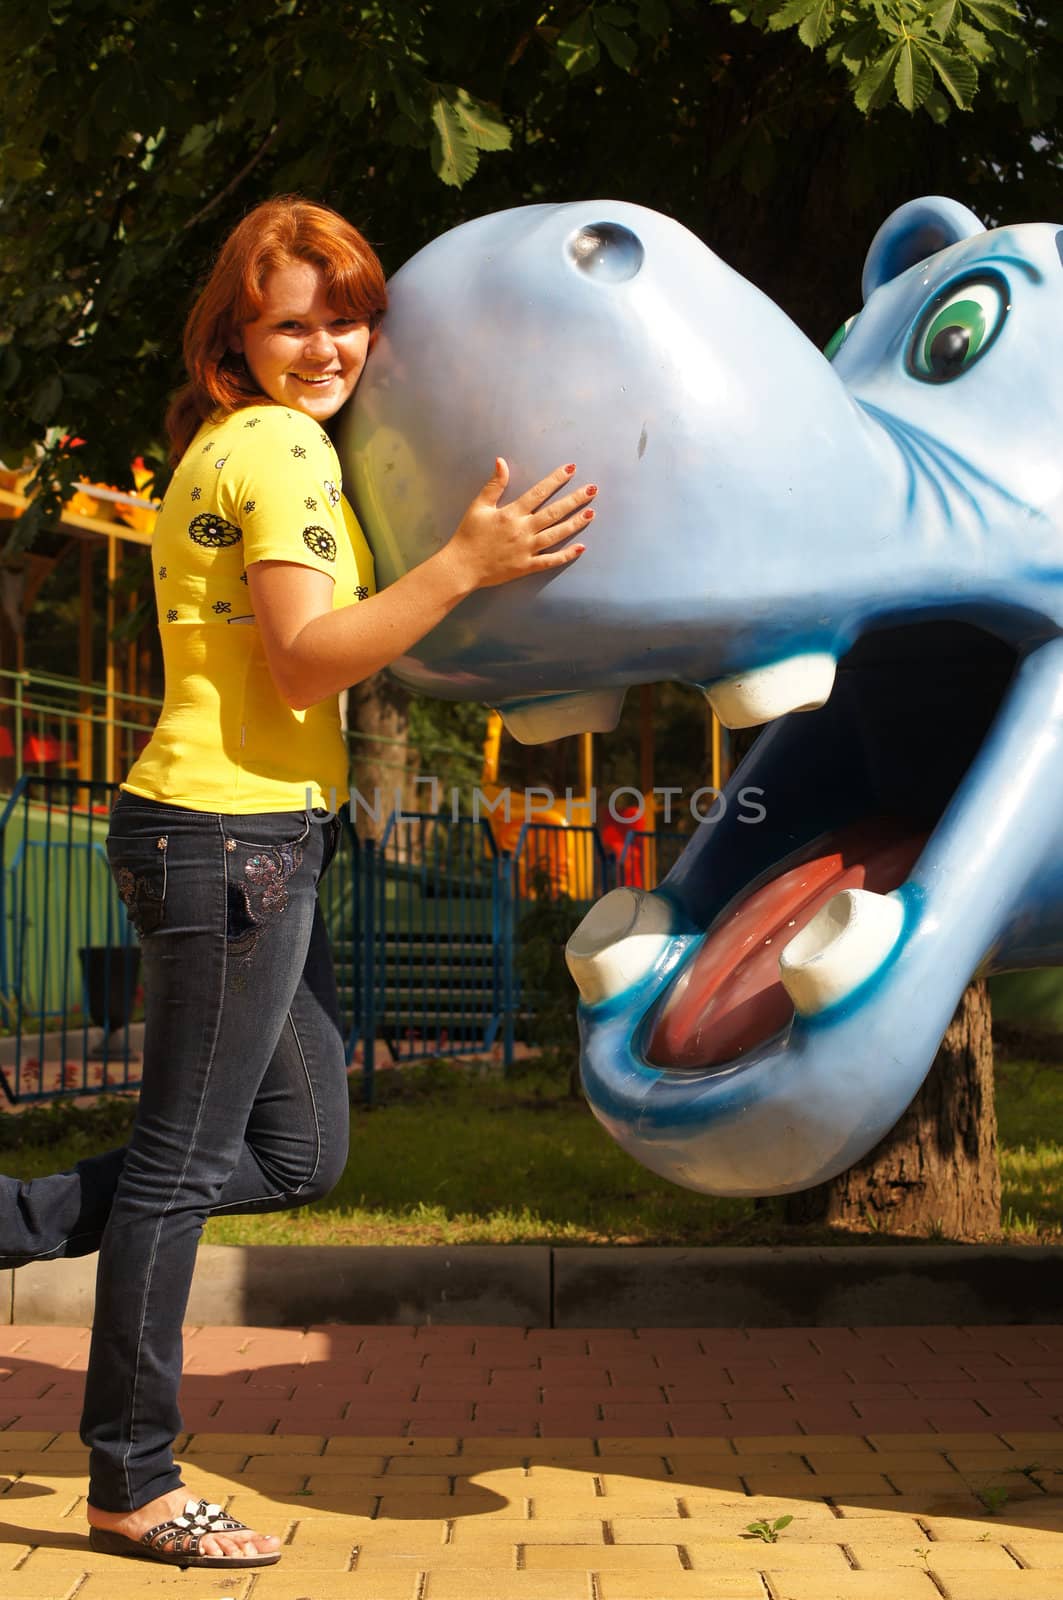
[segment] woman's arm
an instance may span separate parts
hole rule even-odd
[[[333,609],[333,581],[326,573],[285,561],[258,560],[247,568],[249,592],[271,674],[282,697],[299,711],[393,663],[438,624],[460,601],[479,588],[569,565],[585,550],[581,543],[559,550],[551,548],[586,526],[594,514],[587,504],[597,490],[591,485],[546,504],[571,478],[574,468],[561,467],[506,506],[498,504],[509,479],[507,464],[499,458],[494,475],[471,504],[454,535],[440,551],[368,600]]]

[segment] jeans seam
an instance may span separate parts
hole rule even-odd
[[[169,1200],[160,1215],[145,1276],[130,1397],[129,1420],[129,1439],[121,1461],[127,1501],[133,1498],[129,1479],[129,1459],[135,1443],[137,1402],[144,1333],[153,1275],[162,1231],[190,1165],[203,1115],[204,1103],[216,1054],[228,974],[228,944],[223,920],[222,933],[222,972],[221,997],[215,1013],[213,1036],[202,1084],[195,1122],[189,1141],[186,1159],[173,1187]],[[223,919],[227,903],[228,881],[228,866],[224,844],[224,835],[219,821],[218,836],[225,890],[222,901]]]
[[[8,1254],[7,1259],[12,1259],[17,1256],[20,1262],[29,1263],[38,1260],[46,1259],[69,1244],[84,1238],[95,1237],[100,1233],[100,1229],[89,1229],[65,1237],[47,1250],[33,1253],[12,1252]]]
[[[225,1214],[232,1214],[242,1206],[260,1204],[265,1201],[298,1195],[314,1181],[321,1164],[322,1143],[321,1124],[312,1078],[307,1065],[294,1017],[290,1010],[287,1015],[303,1069],[311,1105],[316,1138],[316,1155],[313,1169],[300,1184],[290,1187],[283,1187],[276,1192],[236,1203],[225,1208]]]
[[[298,1194],[312,1183],[321,1165],[322,1147],[321,1123],[311,1074],[308,1067],[294,1017],[289,1009],[288,1017],[304,1074],[311,1105],[316,1138],[316,1153],[314,1167],[304,1182],[289,1192],[293,1194]]]

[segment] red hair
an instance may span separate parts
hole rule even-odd
[[[293,195],[264,201],[244,217],[227,238],[185,325],[183,352],[189,379],[171,403],[166,419],[173,463],[183,454],[203,420],[217,412],[228,414],[263,397],[242,356],[231,348],[232,335],[262,312],[265,280],[272,269],[298,261],[309,262],[323,270],[331,303],[345,315],[368,321],[374,329],[387,307],[385,276],[379,259],[361,233],[334,210]]]

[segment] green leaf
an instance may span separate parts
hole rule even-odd
[[[629,71],[637,59],[638,52],[637,47],[629,35],[601,20],[596,12],[594,20],[595,32],[614,64],[623,71]]]
[[[929,20],[931,28],[943,39],[956,20],[956,10],[957,0],[943,0],[943,3],[938,4],[931,13]]]
[[[770,14],[767,23],[768,31],[779,31],[796,25],[803,21],[807,16],[821,5],[822,0],[786,0]]]
[[[594,6],[594,19],[596,26],[599,21],[603,21],[607,24],[622,29],[629,27],[634,20],[634,14],[626,7],[617,5],[608,4]]]
[[[898,47],[899,53],[894,75],[894,85],[898,100],[905,109],[911,112],[923,103],[933,89],[933,73],[923,50],[923,42],[917,42],[908,35]]]
[[[937,124],[942,125],[947,121],[950,114],[950,103],[940,90],[934,89],[923,104],[922,110]]]
[[[960,21],[955,29],[955,37],[963,46],[965,54],[973,61],[981,65],[987,64],[995,58],[996,53],[986,34]]]
[[[63,384],[58,374],[52,374],[37,386],[31,398],[28,409],[31,419],[41,425],[54,420],[63,396]]]
[[[449,186],[460,187],[474,174],[478,163],[478,154],[466,124],[452,100],[443,93],[438,93],[432,102],[431,117],[433,127],[432,152],[432,167],[443,182]]]
[[[1012,34],[1018,32],[1012,24],[1022,20],[1022,14],[1018,8],[1001,0],[962,0],[964,12],[983,27]]]
[[[490,152],[510,149],[512,137],[510,129],[496,109],[474,98],[464,88],[457,88],[451,103],[477,150]]]
[[[656,38],[667,32],[671,24],[671,12],[666,0],[639,0],[637,16],[637,24],[641,31]]]
[[[594,30],[591,10],[585,10],[571,23],[557,39],[556,50],[566,71],[573,76],[593,70],[600,61],[600,45]]]
[[[9,342],[3,348],[0,358],[0,390],[11,387],[17,381],[22,369],[22,363],[16,348]]]
[[[859,72],[881,50],[882,36],[876,23],[870,22],[847,31],[837,47],[839,51],[839,58],[851,72]]]
[[[213,140],[216,132],[216,125],[212,123],[201,123],[190,128],[182,141],[179,151],[179,158],[185,158],[202,154]]]
[[[928,39],[923,47],[936,75],[954,103],[961,109],[968,109],[977,90],[978,78],[977,69],[969,59]]]
[[[892,78],[899,51],[899,46],[893,46],[871,63],[859,74],[853,87],[854,104],[864,113],[880,108],[886,104],[890,97]]]
[[[808,48],[815,49],[826,43],[833,31],[836,11],[836,0],[818,0],[815,9],[808,14],[798,28],[798,36]]]

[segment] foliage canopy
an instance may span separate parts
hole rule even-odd
[[[481,0],[470,6],[427,0],[5,0],[0,58],[0,458],[13,465],[38,451],[43,493],[33,512],[12,525],[6,554],[33,539],[67,483],[81,475],[128,485],[131,457],[146,454],[165,483],[159,419],[177,381],[181,321],[220,236],[264,195],[297,190],[336,205],[367,229],[391,270],[429,238],[469,216],[515,204],[610,192],[666,210],[691,226],[820,336],[849,308],[863,248],[888,205],[929,188],[957,191],[989,217],[1050,215],[1060,184],[1054,114],[1063,78],[1063,19],[1056,9],[1000,0],[586,0]]]

